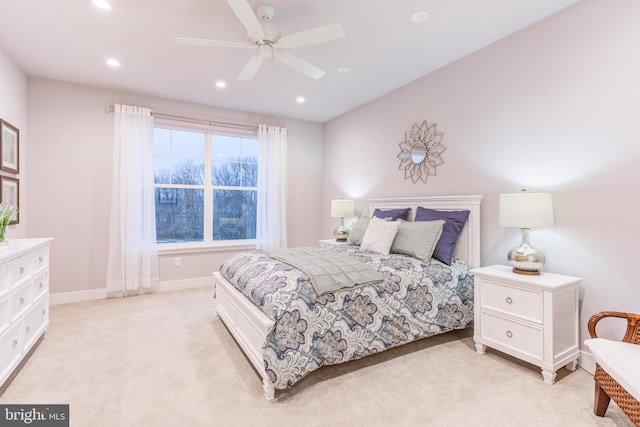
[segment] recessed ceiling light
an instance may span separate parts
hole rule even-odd
[[[120,67],[121,64],[120,63],[118,60],[111,58],[112,59],[108,59],[106,62],[108,65],[115,68]]]
[[[344,74],[350,72],[350,68],[345,66],[342,66],[337,69],[338,74],[339,73],[343,73]]]
[[[301,104],[305,102],[306,101],[304,97],[303,96],[299,96],[296,98],[296,102]]]
[[[105,0],[93,0],[92,3],[97,7],[104,10],[111,10],[112,8],[111,4],[109,3]]]
[[[417,11],[412,14],[410,18],[412,22],[416,22],[416,23],[425,21],[428,17],[428,12],[424,11]]]
[[[226,88],[227,86],[226,82],[222,81],[218,81],[215,83],[216,87],[221,88]]]

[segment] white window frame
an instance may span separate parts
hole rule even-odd
[[[203,242],[156,243],[159,255],[183,254],[189,253],[237,251],[238,250],[252,250],[256,248],[257,239],[229,240],[213,240],[213,190],[257,190],[257,187],[218,186],[212,184],[212,135],[251,139],[258,139],[257,129],[253,132],[237,130],[231,130],[213,126],[193,126],[173,121],[157,120],[153,127],[175,131],[205,133],[204,173],[204,185],[160,184],[154,183],[154,193],[156,188],[202,189],[204,193],[204,236]]]

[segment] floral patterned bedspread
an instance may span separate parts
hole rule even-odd
[[[257,252],[248,252],[236,255],[223,263],[219,272],[258,306],[275,324],[268,336],[263,351],[266,372],[277,389],[290,387],[304,376],[324,365],[336,364],[356,359],[422,338],[465,327],[473,321],[473,278],[466,263],[456,259],[450,267],[434,259],[426,263],[408,256],[395,254],[385,255],[362,251],[357,246],[339,246],[325,249],[338,251],[357,258],[379,270],[384,275],[384,282],[317,295],[306,276],[295,268]]]

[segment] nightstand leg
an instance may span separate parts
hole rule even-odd
[[[574,360],[565,366],[569,371],[575,371],[577,367],[578,362],[577,358],[576,360]]]
[[[476,343],[475,346],[476,349],[479,354],[485,354],[486,348],[486,346],[482,344],[478,343]]]
[[[556,377],[556,372],[554,371],[544,370],[544,368],[541,372],[545,382],[549,383],[550,384],[554,384]]]

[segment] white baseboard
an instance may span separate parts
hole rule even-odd
[[[49,301],[50,305],[54,305],[105,299],[107,298],[107,289],[104,288],[90,290],[59,293],[54,293],[49,295]],[[158,288],[154,291],[161,292],[200,288],[209,287],[213,288],[214,284],[213,276],[204,277],[180,280],[160,282]]]
[[[589,353],[584,351],[580,351],[579,365],[582,368],[593,375],[595,371],[596,362],[592,355]]]

